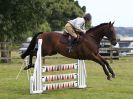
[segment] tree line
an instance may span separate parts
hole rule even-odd
[[[86,11],[86,7],[85,6],[81,7],[78,2],[79,1],[69,0],[0,0],[0,41],[5,41],[20,42],[29,36],[31,36],[35,33],[43,31],[48,31],[63,30],[63,28],[65,24],[68,20],[72,19],[78,16],[82,16],[85,12]]]

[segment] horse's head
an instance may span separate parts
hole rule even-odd
[[[115,30],[113,25],[114,23],[115,22],[112,23],[110,22],[106,25],[108,25],[107,28],[107,33],[106,31],[105,35],[110,41],[112,45],[116,45],[117,43]]]
[[[88,36],[92,38],[96,41],[97,44],[100,44],[100,42],[105,35],[110,41],[112,45],[116,45],[117,44],[116,40],[116,36],[114,26],[113,27],[114,21],[113,23],[109,22],[110,23],[103,23],[97,26],[93,27],[86,31],[86,37],[88,37]]]

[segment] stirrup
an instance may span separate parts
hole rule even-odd
[[[70,47],[72,46],[68,47],[69,52],[68,50],[69,54],[72,50],[72,47]]]

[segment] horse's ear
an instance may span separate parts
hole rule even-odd
[[[115,21],[111,24],[113,25],[115,22]]]
[[[111,21],[110,20],[109,25],[111,25]]]
[[[113,26],[114,22],[111,23],[111,20],[109,23],[109,26]]]

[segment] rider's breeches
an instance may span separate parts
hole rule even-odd
[[[77,35],[73,27],[70,23],[67,23],[65,26],[65,31],[75,38],[77,38]]]

